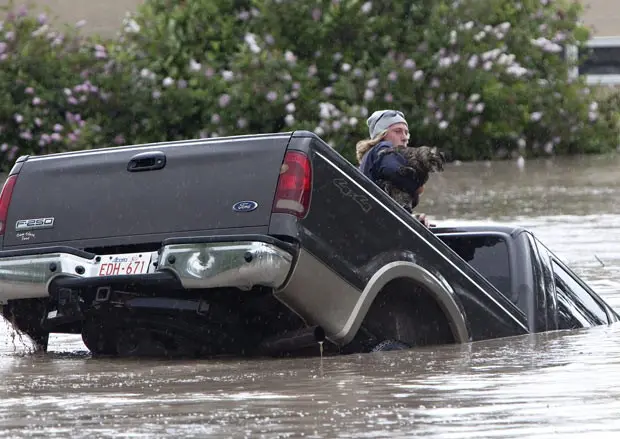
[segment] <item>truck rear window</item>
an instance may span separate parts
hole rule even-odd
[[[510,278],[509,253],[507,244],[504,239],[498,236],[439,236],[443,241],[502,293],[508,297],[511,295]]]

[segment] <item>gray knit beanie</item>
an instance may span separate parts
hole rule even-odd
[[[370,117],[367,120],[367,124],[369,129],[370,139],[374,138],[380,133],[396,123],[405,123],[408,127],[408,124],[402,112],[388,109],[389,110],[378,110],[372,113]]]

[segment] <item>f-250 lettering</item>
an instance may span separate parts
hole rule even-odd
[[[45,218],[25,219],[16,221],[15,230],[18,232],[22,231],[38,229],[51,228],[54,226],[54,217]]]

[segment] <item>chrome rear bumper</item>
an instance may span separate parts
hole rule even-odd
[[[273,244],[259,241],[236,241],[234,242],[198,242],[164,245],[159,252],[150,252],[150,262],[147,274],[133,275],[137,277],[164,271],[173,272],[185,289],[197,289],[227,287],[234,287],[246,290],[256,286],[262,286],[277,289],[282,288],[293,266],[293,254]],[[55,277],[64,276],[79,278],[98,278],[103,258],[112,255],[95,255],[89,258],[65,252],[55,252],[34,254],[33,250],[33,254],[7,257],[0,257],[0,305],[8,300],[43,297],[48,297],[50,283]]]

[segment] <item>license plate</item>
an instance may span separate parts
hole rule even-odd
[[[97,276],[135,275],[147,273],[148,271],[152,256],[151,253],[145,252],[147,253],[133,253],[112,255],[102,256],[99,265],[95,267]]]

